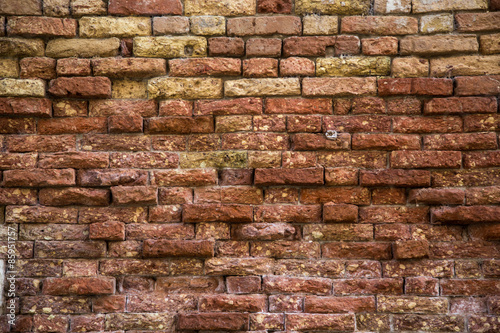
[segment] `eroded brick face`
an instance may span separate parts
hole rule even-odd
[[[500,11],[500,0],[0,0],[0,260],[8,259],[9,231],[16,230],[16,271],[15,326],[1,310],[0,332],[33,333],[105,332],[109,333],[304,332],[500,332]],[[324,135],[327,130],[338,131],[334,140]]]

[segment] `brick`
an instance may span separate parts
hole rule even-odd
[[[420,101],[414,97],[408,96],[407,97],[388,100],[386,105],[388,114],[398,115],[402,115],[407,114],[405,115],[420,114],[421,112],[421,101]]]
[[[314,62],[306,58],[292,57],[280,60],[280,76],[314,76],[315,72],[315,66]]]
[[[15,78],[19,77],[19,72],[18,59],[13,59],[5,58],[0,60],[0,75],[5,78]]]
[[[194,16],[190,18],[191,33],[198,35],[225,35],[226,31],[226,22],[224,16]]]
[[[30,39],[14,38],[0,37],[0,55],[5,56],[29,56],[33,57],[40,56],[44,56],[44,44],[43,40],[39,39]]]
[[[292,1],[290,0],[258,0],[257,3],[257,12],[260,13],[276,13],[287,14],[291,13],[292,9]]]
[[[389,132],[391,123],[389,117],[383,116],[332,116],[328,117],[323,117],[324,128],[332,128],[338,131],[343,132]]]
[[[205,261],[205,271],[207,275],[240,275],[242,276],[251,275],[271,274],[273,268],[274,260],[267,258],[212,258]]]
[[[213,257],[214,253],[214,244],[210,241],[191,241],[169,240],[145,240],[143,248],[143,255],[146,257],[170,257],[174,256],[191,257]]]
[[[422,78],[401,78],[397,79],[378,79],[378,88],[379,96],[404,95],[410,94],[421,95],[452,95],[453,91],[453,81],[450,79]]]
[[[487,222],[498,222],[497,211],[495,206],[460,206],[456,207],[449,207],[437,208],[432,211],[432,218],[433,222],[440,223],[469,224]]]
[[[448,76],[473,75],[500,74],[500,66],[498,63],[500,56],[496,55],[486,56],[465,56],[441,58],[435,58],[430,61],[431,66],[430,73],[431,76],[443,77]]]
[[[75,174],[73,169],[26,169],[24,170],[12,170],[4,171],[3,175],[4,181],[3,185],[9,187],[15,186],[30,187],[60,186],[75,185]]]
[[[287,113],[288,114],[331,114],[332,110],[332,102],[330,99],[322,98],[313,99],[293,98],[275,98],[271,99],[267,99],[265,106],[266,113],[277,114]]]
[[[354,55],[360,53],[360,45],[361,47],[360,39],[356,36],[338,36],[336,39],[334,54],[336,56]]]
[[[155,134],[180,134],[203,133],[209,133],[214,131],[213,117],[207,116],[201,116],[199,117],[178,117],[172,118],[168,117],[152,118],[148,119],[145,123],[145,132]]]
[[[281,54],[282,43],[281,39],[273,38],[249,38],[246,43],[246,55],[249,57],[261,57],[265,56],[272,57],[279,57]]]
[[[396,77],[423,77],[428,75],[429,71],[429,62],[427,59],[423,59],[415,57],[410,57],[406,58],[394,58],[392,65],[392,75]]]
[[[131,3],[125,0],[113,0],[109,2],[108,13],[112,15],[163,15],[167,14],[182,15],[182,6],[181,1],[177,0],[173,0],[161,1],[156,0],[150,1],[146,3],[140,2],[133,2]]]
[[[105,15],[107,11],[107,3],[102,0],[71,0],[71,11],[74,16],[93,15]]]
[[[397,296],[382,296],[377,298],[377,309],[382,312],[397,313],[409,312],[418,313],[428,313],[433,314],[446,313],[448,309],[448,300],[445,298],[431,297],[423,297],[407,296],[403,297]]]
[[[285,38],[283,44],[283,54],[285,57],[294,56],[304,56],[308,57],[317,56],[326,56],[328,49],[338,46],[336,45],[337,37],[323,37],[293,37]],[[359,45],[359,39],[358,42]]]
[[[416,34],[418,31],[418,22],[414,17],[394,16],[373,16],[371,17],[367,16],[363,17],[359,16],[351,16],[342,18],[342,25],[341,32],[344,33],[365,34],[378,35],[399,35]]]
[[[375,78],[305,78],[303,81],[303,96],[327,96],[331,95],[339,97],[344,96],[371,95],[376,93],[376,82]]]
[[[465,194],[463,190],[459,189],[440,189],[425,188],[421,189],[410,190],[408,200],[411,202],[429,204],[439,205],[450,204],[463,204],[465,198]]]
[[[300,18],[291,16],[258,16],[256,17],[230,18],[227,22],[227,34],[230,36],[239,36],[262,35],[271,35],[275,34],[286,35],[297,35],[301,33],[302,25]]]
[[[439,287],[438,280],[433,278],[425,277],[406,277],[406,283],[405,290],[407,294],[437,296],[439,291]]]
[[[252,207],[235,204],[222,205],[214,204],[205,204],[201,205],[185,205],[183,211],[183,222],[214,222],[218,221],[223,222],[252,222]]]
[[[54,117],[72,117],[76,116],[81,117],[86,117],[88,113],[87,109],[88,109],[88,101],[66,100],[58,100],[53,102],[53,107],[54,111],[53,113]]]
[[[117,99],[131,99],[133,98],[138,99],[143,98],[143,99],[147,98],[147,83],[143,81],[136,81],[128,79],[122,79],[118,80],[114,80],[112,83],[112,93],[111,97]]]
[[[21,70],[20,77],[23,78],[31,78],[52,79],[56,77],[56,72],[55,70],[56,62],[53,58],[36,57],[34,58],[25,58],[19,61]]]
[[[270,295],[269,298],[269,308],[270,312],[286,312],[290,313],[297,312],[303,312],[303,296],[287,295]]]
[[[425,55],[430,54],[432,55],[454,53],[474,53],[478,51],[479,47],[476,35],[435,35],[431,36],[409,36],[402,39],[400,43],[400,50],[401,54],[406,55],[412,54]]]
[[[179,329],[184,330],[242,330],[247,328],[249,323],[248,314],[242,313],[201,313],[197,314],[183,314],[179,315],[178,322],[177,324]]]
[[[495,152],[472,152],[468,153],[464,153],[464,167],[469,168],[478,168],[493,167],[499,164],[498,158],[498,154]]]
[[[218,98],[222,97],[222,90],[223,88],[221,79],[209,78],[176,78],[164,77],[162,78],[157,78],[149,80],[147,89],[150,98],[178,98],[193,99],[214,98]]]
[[[323,295],[331,293],[331,280],[324,278],[305,278],[295,277],[273,276],[267,276],[263,278],[263,290],[268,293],[306,293]]]
[[[433,172],[432,177],[432,181],[435,187],[452,186],[457,186],[457,184],[464,184],[462,186],[487,186],[498,185],[497,177],[498,177],[495,170],[463,170],[461,171],[458,170],[454,171],[449,171]]]
[[[174,58],[183,57],[202,57],[207,55],[207,43],[206,39],[202,37],[186,36],[171,37],[162,36],[158,37],[135,37],[133,47],[134,55],[138,57]]]
[[[9,36],[13,35],[45,37],[73,37],[76,35],[77,21],[73,19],[64,19],[44,17],[35,17],[21,16],[19,17],[13,17],[8,20],[7,27],[7,32]]]
[[[45,97],[45,81],[38,79],[18,79],[4,78],[0,83],[0,96],[26,97]]]
[[[304,240],[327,240],[336,241],[345,240],[356,241],[371,240],[373,237],[373,229],[371,225],[363,224],[329,224],[325,225],[317,224],[310,224],[303,227]]]
[[[314,15],[308,15],[303,17],[303,35],[330,35],[337,34],[338,30],[338,16]]]
[[[110,150],[123,151],[134,151],[149,150],[150,146],[150,138],[143,136],[143,137],[131,135],[124,135],[120,136],[116,135],[90,135],[91,134],[83,136],[83,137],[79,142],[83,151],[106,151]],[[166,156],[164,155],[158,154],[159,158]],[[89,157],[93,155],[88,152]]]
[[[398,53],[398,39],[394,37],[382,37],[378,38],[371,38],[361,39],[363,54],[368,55],[393,55]]]
[[[357,76],[380,75],[388,75],[390,72],[390,57],[362,57],[352,56],[354,57],[342,58],[318,58],[316,61],[316,72],[317,76]]]
[[[87,241],[41,241],[36,244],[34,252],[35,252],[35,257],[42,258],[58,258],[62,257],[67,258],[96,258],[103,257],[106,250],[105,242],[101,242],[95,241],[91,242]]]
[[[118,115],[139,115],[143,117],[152,117],[157,115],[157,105],[155,101],[151,100],[117,100],[107,99],[105,100],[91,100],[89,106],[89,115],[93,117],[98,117]]]
[[[80,78],[76,77],[72,78],[66,78],[59,78],[50,81],[49,88],[49,93],[59,97],[89,98],[105,98],[111,96],[111,83],[109,79],[105,77],[84,77]]]
[[[234,57],[243,56],[245,52],[245,42],[240,38],[217,37],[215,38],[209,38],[208,41],[209,56],[232,56]]]
[[[322,244],[322,258],[327,258],[359,259],[370,259],[375,260],[388,259],[392,258],[390,243],[356,243],[352,242],[346,243],[330,242]]]
[[[43,11],[45,15],[50,16],[54,16],[58,17],[65,16],[69,16],[70,12],[70,0],[48,0],[43,2]]]
[[[358,150],[411,150],[420,149],[421,145],[421,140],[419,136],[415,135],[403,135],[381,134],[354,134],[352,137],[352,148]]]
[[[446,296],[455,296],[462,295],[466,296],[483,295],[497,295],[499,291],[500,285],[497,280],[481,279],[469,279],[465,280],[451,279],[441,280],[442,294]]]
[[[473,113],[496,113],[497,108],[497,104],[496,100],[488,97],[453,97],[449,98],[434,98],[424,104],[424,114],[450,114]]]
[[[17,3],[9,1],[2,1],[1,6],[0,14],[17,15],[42,15],[42,8],[41,1],[35,0],[29,0],[24,3],[23,6],[19,6]]]
[[[189,170],[185,169],[183,170],[167,170],[157,171],[153,172],[151,180],[151,184],[162,186],[200,186],[213,185],[217,184],[217,173],[215,169],[202,169],[204,170],[194,169]]]
[[[416,207],[400,206],[396,207],[382,206],[373,206],[371,207],[364,207],[360,208],[359,217],[359,221],[362,223],[410,223],[414,224],[421,223],[429,223],[429,207]]]
[[[361,171],[360,178],[361,185],[366,186],[387,186],[412,187],[417,187],[430,186],[431,182],[430,176],[430,172],[421,170],[379,170],[377,171]]]
[[[159,204],[163,205],[193,203],[193,195],[192,190],[188,188],[176,187],[171,187],[167,188],[159,188],[158,199]]]
[[[132,330],[155,329],[166,329],[170,330],[174,328],[174,322],[175,316],[171,314],[149,313],[110,313],[106,315],[106,330]]]
[[[109,198],[110,194],[108,189],[100,189],[82,188],[72,187],[74,188],[52,189],[42,189],[39,193],[39,200],[41,204],[51,206],[67,206],[72,205],[95,206],[107,206],[109,203]]]
[[[490,331],[488,330],[494,331],[499,329],[500,327],[499,320],[497,316],[486,316],[474,315],[469,318],[468,326],[470,330],[475,331]]]
[[[210,0],[194,1],[196,0],[187,0],[184,5],[185,7],[185,15],[189,16],[194,15],[211,15],[232,16],[236,16],[251,15],[255,14],[256,2],[253,0],[248,1],[244,0],[231,1],[227,0],[220,1]]]
[[[261,312],[265,310],[266,306],[266,297],[263,295],[217,295],[213,296],[209,295],[210,296],[203,296],[199,301],[199,309],[203,312],[237,312],[235,311],[244,312]]]
[[[132,204],[151,205],[157,204],[157,187],[141,186],[118,186],[111,188],[113,203],[119,205],[128,205]]]
[[[77,209],[69,208],[37,207],[20,206],[18,207],[11,206],[6,209],[6,222],[11,223],[60,223],[76,223],[77,217]]]
[[[120,42],[118,38],[109,38],[105,39],[56,39],[48,41],[46,48],[46,56],[56,58],[78,57],[89,58],[96,56],[105,57],[109,57],[118,55],[118,51],[120,46]]]
[[[421,17],[420,22],[420,32],[425,34],[438,33],[443,33],[450,32],[454,30],[454,18],[452,14],[446,13],[438,14],[425,15]]]
[[[352,222],[357,222],[358,214],[358,207],[354,205],[340,204],[334,205],[328,204],[323,206],[323,221],[327,223]]]
[[[143,117],[136,115],[131,116],[112,116],[108,118],[108,127],[110,133],[130,133],[139,132],[139,133],[143,131]]]
[[[354,297],[330,297],[308,296],[304,300],[305,312],[312,313],[334,313],[357,312],[375,312],[375,298],[370,296]]]
[[[153,17],[153,31],[154,35],[184,34],[189,32],[189,18],[180,16],[164,16],[160,17]]]
[[[112,241],[121,240],[125,240],[125,228],[124,224],[120,222],[110,221],[111,222],[94,223],[89,226],[89,238],[97,240],[114,240]]]
[[[69,58],[65,58],[57,60],[57,65],[56,70],[58,76],[91,76],[91,63],[89,59]]]
[[[68,327],[69,323],[68,317],[60,315],[35,315],[33,320],[33,324],[36,328],[36,330],[43,332],[56,332],[61,333],[66,331]]]
[[[370,2],[366,0],[350,0],[343,3],[335,3],[331,4],[329,3],[325,3],[319,0],[297,0],[295,6],[295,13],[298,14],[312,13],[319,14],[339,14],[343,15],[358,14],[365,14],[369,12]]]
[[[413,13],[421,13],[439,11],[464,10],[487,9],[487,2],[483,0],[475,0],[471,1],[463,0],[455,1],[457,0],[451,1],[451,0],[438,3],[434,3],[430,4],[424,0],[416,0],[413,4]]]
[[[51,101],[47,99],[43,98],[0,98],[0,114],[5,115],[18,115],[44,117],[51,117]]]
[[[429,245],[427,241],[423,240],[408,240],[406,241],[398,241],[394,243],[394,257],[397,259],[406,259],[425,258],[429,256]]]
[[[393,131],[396,133],[414,133],[418,134],[431,133],[452,133],[461,132],[463,129],[463,121],[461,117],[445,116],[443,117],[395,117],[393,120]]]
[[[262,114],[262,100],[259,98],[239,98],[237,99],[215,100],[202,100],[196,101],[194,109],[194,115],[229,115],[252,114]]]
[[[411,9],[411,0],[404,0],[396,2],[388,0],[375,0],[374,5],[374,10],[376,14],[402,13],[410,13]]]
[[[268,96],[285,95],[300,95],[300,84],[298,79],[294,78],[286,78],[280,79],[268,78],[266,79],[245,79],[225,81],[224,87],[225,95],[230,97],[239,96],[257,96],[264,95]]]
[[[433,258],[439,258],[476,259],[480,257],[494,257],[498,256],[498,249],[483,241],[479,241],[463,242],[458,241],[453,243],[447,242],[435,243],[431,243],[430,249],[431,253],[430,256]]]
[[[422,151],[395,151],[391,153],[391,166],[395,168],[460,168],[462,157],[460,152]]]
[[[33,190],[27,189],[6,188],[2,188],[0,191],[0,203],[3,205],[35,205],[37,200],[36,199],[36,194]]]
[[[162,59],[126,58],[126,59],[104,58],[100,59],[92,59],[93,74],[97,76],[106,76],[112,78],[132,77],[137,78],[161,76],[166,74],[166,61]]]
[[[159,277],[157,280],[157,284],[156,291],[167,292],[171,294],[175,294],[196,293],[211,293],[213,292],[218,293],[222,292],[224,284],[222,278],[212,277]]]
[[[495,31],[498,27],[494,22],[500,19],[500,13],[496,12],[489,12],[487,13],[460,13],[455,16],[456,21],[457,25],[457,30],[460,32],[466,32],[489,31]]]
[[[75,168],[79,169],[98,168],[105,168],[109,165],[108,158],[109,158],[107,153],[96,153],[74,152],[69,152],[65,153],[61,152],[61,153],[44,154],[40,154],[39,157],[38,168]]]
[[[278,60],[274,59],[266,58],[254,58],[252,59],[247,59],[243,60],[243,77],[278,77]]]
[[[103,133],[107,132],[107,122],[106,118],[99,118],[80,118],[78,123],[75,123],[73,118],[46,119],[41,119],[38,124],[38,132],[41,134],[73,134],[96,133]]]
[[[260,185],[306,185],[323,184],[323,172],[322,168],[306,168],[304,169],[257,169],[255,172],[255,184]]]
[[[82,295],[97,295],[110,294],[114,292],[114,279],[106,278],[89,278],[79,277],[77,278],[54,278],[46,279],[43,288],[43,293],[50,295],[67,295],[71,294]]]
[[[494,204],[499,201],[499,190],[498,186],[486,186],[488,187],[474,188],[469,188],[465,190],[465,194],[468,205],[481,205]]]
[[[483,54],[493,54],[500,53],[500,34],[493,34],[489,35],[484,35],[480,36],[480,52]]]
[[[286,318],[287,328],[293,330],[317,330],[344,331],[354,330],[355,316],[351,314],[286,314]]]
[[[241,74],[241,62],[239,59],[225,58],[202,58],[200,59],[179,59],[169,60],[169,76],[236,76]]]

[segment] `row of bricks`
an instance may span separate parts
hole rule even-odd
[[[347,34],[376,35],[405,35],[422,33],[451,32],[455,30],[454,23],[458,32],[473,32],[494,31],[498,29],[496,22],[500,17],[500,12],[487,12],[485,13],[469,13],[447,14],[424,16],[420,18],[420,28],[418,18],[405,16],[345,16],[340,19],[336,16],[306,16],[302,19],[297,16],[264,16],[237,18],[226,18],[222,16],[162,17],[124,17],[119,18],[111,17],[99,17],[85,16],[78,20],[31,16],[18,16],[3,18],[7,36],[50,37],[63,37],[67,38],[76,37],[78,32],[79,37],[86,38],[129,37],[172,34],[185,34],[190,32],[195,35],[209,36],[217,35],[239,36],[270,35],[334,35],[338,33]]]

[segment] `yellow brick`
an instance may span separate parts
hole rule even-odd
[[[0,37],[0,56],[9,56],[14,57],[18,56],[25,57],[44,56],[44,41],[40,39],[11,38],[4,37]]]
[[[337,34],[338,30],[338,16],[314,15],[308,15],[303,18],[303,35],[328,35]]]
[[[60,39],[50,40],[47,45],[46,56],[55,58],[74,57],[79,57],[88,58],[97,56],[102,57],[116,56],[118,53],[120,45],[120,40],[117,38],[110,38],[106,39]]]
[[[461,10],[488,9],[488,0],[438,0],[440,1],[432,0],[413,0],[412,5],[412,9],[413,13],[420,13],[442,11]]]
[[[450,32],[454,30],[454,19],[452,14],[437,14],[435,15],[426,15],[421,17],[420,22],[420,32],[426,34]]]
[[[390,66],[391,64],[390,57],[372,57],[352,56],[354,57],[336,58],[318,58],[317,61],[316,72],[318,76],[363,76],[386,75],[390,74]]]
[[[84,17],[79,20],[79,29],[81,37],[90,38],[121,37],[146,36],[151,35],[151,19],[148,17],[122,17],[118,18],[112,17]]]
[[[410,57],[406,58],[397,58],[393,59],[392,68],[392,76],[397,77],[427,77],[429,72],[429,62],[427,59],[423,59],[415,57]]]
[[[225,82],[225,92],[226,96],[260,96],[267,95],[265,96],[288,95],[300,95],[301,93],[300,82],[298,78],[271,78],[267,79],[249,79],[231,80]]]
[[[134,55],[141,57],[154,57],[167,58],[190,57],[205,57],[207,54],[207,39],[203,37],[181,36],[183,37],[135,37],[133,43]]]
[[[191,26],[191,32],[196,35],[224,35],[226,32],[226,25],[225,18],[221,16],[195,16],[190,18]]]
[[[185,15],[191,16],[192,15],[214,15],[229,16],[252,15],[256,14],[256,0],[184,0],[185,11]]]
[[[371,0],[348,0],[336,1],[314,0],[295,0],[295,13],[298,14],[314,13],[321,14],[340,14],[344,15],[359,14],[367,14],[370,7]]]
[[[149,80],[147,90],[148,88],[149,98],[181,98],[190,99],[213,98],[222,98],[222,80],[215,78],[180,78],[160,77]]]
[[[38,79],[19,79],[5,78],[0,80],[0,96],[7,96],[26,97],[30,96],[35,97],[45,97],[45,81]]]
[[[495,55],[493,56],[458,56],[452,57],[431,59],[431,70],[430,75],[440,77],[465,75],[463,76],[472,75],[485,75],[500,74],[500,55]]]
[[[113,81],[112,86],[112,98],[123,99],[143,99],[147,98],[147,82],[139,81],[128,80],[124,79],[125,80],[117,80]]]
[[[4,59],[0,59],[0,77],[9,78],[17,78],[19,75],[18,61],[16,59],[6,58],[2,58]]]
[[[207,168],[211,167],[220,168],[243,168],[247,166],[247,152],[225,151],[221,152],[198,152],[180,153],[180,167],[189,169],[192,168]]]

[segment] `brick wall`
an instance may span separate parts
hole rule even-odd
[[[8,226],[17,230],[17,325],[10,326],[3,310],[0,332],[121,332],[140,333],[225,331],[279,332],[312,331],[351,331],[500,332],[500,152],[498,148],[500,71],[500,0],[0,0],[0,249],[6,259]],[[337,140],[327,140],[326,130],[337,130]]]

